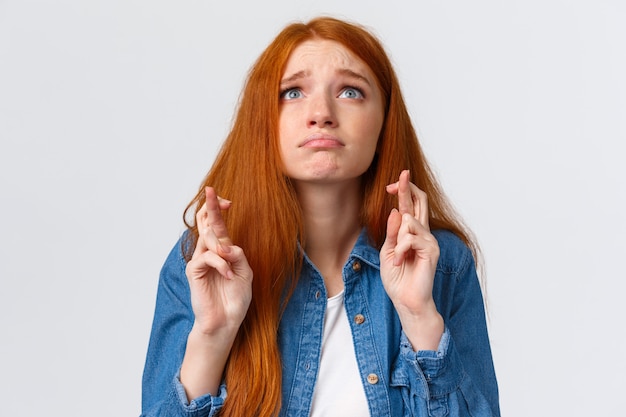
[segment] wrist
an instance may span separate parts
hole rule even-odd
[[[200,348],[203,347],[209,348],[212,350],[219,349],[223,347],[229,350],[235,339],[239,328],[230,327],[228,326],[217,328],[208,329],[200,325],[195,321],[188,335],[187,342],[189,344],[194,344]]]

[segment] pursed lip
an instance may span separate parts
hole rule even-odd
[[[335,136],[329,134],[323,133],[315,133],[306,137],[304,141],[298,146],[301,147],[326,148],[332,148],[341,147],[345,146],[341,140]]]

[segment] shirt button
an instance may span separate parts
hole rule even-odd
[[[360,271],[361,267],[361,266],[360,262],[356,261],[355,261],[352,266],[353,271],[357,272]]]
[[[361,314],[356,314],[354,318],[354,322],[359,325],[364,323],[365,321],[365,317]]]
[[[321,294],[322,293],[318,290],[317,292],[316,290],[315,297],[316,299],[320,299],[319,298]]]
[[[378,383],[379,379],[377,375],[372,373],[367,376],[367,382],[373,385]]]

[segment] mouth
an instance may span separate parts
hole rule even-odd
[[[332,135],[323,133],[314,133],[314,134],[307,136],[303,142],[298,147],[311,148],[337,148],[345,146],[343,142],[338,138]]]

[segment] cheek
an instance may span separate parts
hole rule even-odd
[[[289,118],[285,117],[284,118],[281,113],[281,117],[279,118],[278,131],[278,144],[282,154],[286,149],[293,131],[289,122]]]
[[[378,142],[382,131],[382,123],[383,125],[382,117],[378,114],[373,114],[364,125],[368,140],[368,148],[372,149],[372,152],[375,152],[378,146]]]
[[[297,112],[293,111],[295,106],[291,105],[281,110],[279,115],[278,122],[278,126],[279,138],[282,140],[287,140],[294,135],[296,128],[298,124]]]
[[[360,157],[363,162],[367,164],[366,168],[368,169],[374,159],[376,152],[378,151],[379,139],[381,132],[382,122],[378,121],[375,115],[371,117],[368,121],[362,124],[361,136],[363,140],[360,147]]]
[[[282,166],[283,173],[291,177],[292,172],[294,169],[294,163],[297,159],[297,149],[296,145],[298,136],[294,121],[289,118],[279,118],[278,133],[278,147],[280,162]]]

